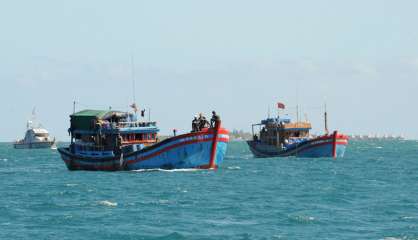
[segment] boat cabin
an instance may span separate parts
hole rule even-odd
[[[159,130],[155,122],[145,121],[140,121],[134,113],[115,111],[89,110],[84,110],[71,115],[71,127],[68,129],[71,136],[71,152],[83,155],[100,157],[107,156],[114,156],[122,153],[139,150],[146,146],[154,144],[158,141],[158,134]]]
[[[302,141],[307,139],[310,137],[309,132],[311,128],[311,124],[308,122],[294,122],[293,124],[289,118],[268,118],[264,120],[257,124],[252,124],[252,130],[253,140],[269,145],[277,146],[282,148],[294,143]],[[259,127],[259,133],[257,134],[254,133],[254,128]]]
[[[47,130],[40,128],[31,128],[33,129],[28,129],[25,135],[24,142],[28,142],[26,143],[32,142],[36,142],[49,141],[49,134]]]

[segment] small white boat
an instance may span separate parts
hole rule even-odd
[[[19,149],[45,148],[49,148],[56,149],[56,143],[55,138],[50,137],[49,132],[40,125],[35,126],[33,122],[31,120],[27,122],[27,128],[26,133],[24,139],[21,139],[14,142],[14,148]]]

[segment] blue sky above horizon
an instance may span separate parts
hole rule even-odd
[[[132,100],[131,55],[135,58],[136,97],[138,105],[152,109],[152,118],[158,121],[163,134],[170,133],[173,128],[188,131],[194,113],[218,110],[226,128],[250,131],[250,124],[266,116],[268,107],[273,109],[278,100],[289,106],[288,113],[293,117],[296,104],[301,105],[301,112],[314,124],[314,132],[322,132],[322,105],[327,102],[331,128],[350,134],[384,133],[403,134],[410,138],[418,138],[418,129],[413,127],[418,115],[413,106],[418,100],[418,33],[416,29],[418,1],[272,1],[120,1],[116,2],[92,1],[52,1],[4,1],[0,8],[0,70],[2,119],[8,123],[0,125],[0,141],[10,141],[22,136],[33,107],[37,109],[38,118],[47,129],[61,140],[66,140],[73,99],[82,103],[77,108],[117,108],[126,111]]]

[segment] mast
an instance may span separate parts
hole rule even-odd
[[[133,101],[131,105],[130,106],[133,110],[136,118],[137,116],[138,106],[136,104],[136,93],[135,76],[134,61],[134,57],[132,53],[131,58],[131,69],[132,87],[132,93]]]
[[[324,109],[325,107],[324,116],[325,133],[327,134],[329,133],[328,126],[327,111],[327,106],[325,102]]]
[[[27,121],[27,130],[31,128],[34,128],[39,127],[36,120],[36,107],[33,107],[30,120]]]
[[[72,151],[71,149],[73,149],[72,146],[74,142],[73,134],[73,130],[71,129],[72,127],[72,121],[71,119],[71,124],[69,129],[68,130],[69,136],[70,134],[70,151]],[[76,102],[74,99],[73,104],[73,114],[75,114],[76,108]]]

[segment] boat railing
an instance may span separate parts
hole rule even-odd
[[[102,122],[99,124],[99,128],[105,130],[111,130],[123,128],[143,127],[154,127],[156,126],[156,122],[138,122],[140,121],[134,122],[117,122],[119,123],[113,122],[109,122],[105,121],[107,122]]]
[[[120,128],[137,127],[152,127],[156,126],[156,122],[119,122],[116,126]]]
[[[81,144],[77,143],[79,144],[75,144],[75,146],[74,146],[77,151],[110,151],[114,149],[107,147],[106,147],[102,145],[96,146],[98,145],[85,144]]]
[[[311,128],[311,124],[308,122],[296,122],[294,123],[290,123],[284,124],[283,128],[285,129],[300,128]]]

